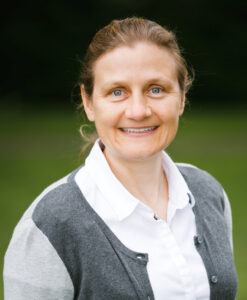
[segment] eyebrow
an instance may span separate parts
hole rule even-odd
[[[109,81],[105,83],[103,89],[105,91],[111,88],[119,86],[124,86],[128,85],[128,82],[126,81]]]
[[[165,85],[169,88],[172,88],[173,84],[172,81],[167,79],[163,77],[153,77],[155,78],[150,78],[145,84],[145,86],[148,86],[152,84],[158,84]]]
[[[161,77],[155,77],[147,80],[144,85],[146,87],[152,84],[157,84],[166,85],[169,89],[172,88],[173,85],[171,81],[165,78]],[[129,85],[128,81],[109,81],[105,83],[103,88],[101,89],[105,92],[109,89],[116,87],[128,86]]]

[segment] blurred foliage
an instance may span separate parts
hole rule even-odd
[[[78,129],[82,121],[70,110],[16,110],[0,111],[0,157],[1,171],[0,234],[1,238],[0,249],[0,269],[3,265],[3,257],[15,226],[25,210],[35,198],[45,187],[73,170],[83,161],[79,162],[79,155],[81,144]],[[235,112],[222,110],[208,111],[200,111],[196,110],[192,112],[187,111],[180,122],[180,127],[177,137],[167,151],[175,161],[181,161],[194,164],[212,173],[223,185],[230,199],[232,207],[234,224],[234,252],[240,282],[238,300],[243,300],[247,299],[246,273],[247,267],[246,253],[247,249],[246,230],[246,217],[247,203],[245,197],[247,190],[246,182],[247,172],[247,126],[246,111]],[[0,299],[2,299],[2,280],[0,286]]]
[[[17,105],[23,102],[35,103],[40,99],[48,103],[53,99],[60,103],[66,102],[77,79],[79,69],[79,65],[77,56],[82,57],[94,33],[113,19],[136,15],[152,19],[175,31],[180,43],[185,50],[184,54],[190,65],[194,67],[196,74],[196,81],[190,95],[194,106],[198,105],[207,107],[214,106],[228,106],[233,107],[246,106],[245,79],[246,61],[245,55],[246,51],[247,4],[246,0],[222,0],[218,1],[206,0],[169,1],[157,0],[107,0],[79,1],[51,0],[47,2],[26,0],[17,2],[6,2],[1,17],[1,52],[0,94],[2,101],[5,106]]]

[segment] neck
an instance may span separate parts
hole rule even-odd
[[[150,207],[165,219],[166,213],[166,209],[165,209],[168,199],[168,187],[166,178],[162,168],[162,152],[158,153],[154,156],[141,160],[126,160],[111,154],[105,148],[104,154],[114,174],[118,179],[126,188],[128,191],[138,199]]]

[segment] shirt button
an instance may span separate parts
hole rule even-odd
[[[155,213],[154,212],[153,218],[157,221],[161,218]]]
[[[203,237],[200,235],[198,235],[194,237],[194,241],[196,245],[202,244],[203,242]]]
[[[211,282],[214,283],[214,284],[218,282],[218,279],[216,275],[212,275],[214,276],[211,276]]]

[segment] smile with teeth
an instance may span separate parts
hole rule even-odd
[[[143,133],[155,130],[158,126],[152,126],[154,127],[138,128],[122,128],[120,129],[124,132],[131,133]]]

